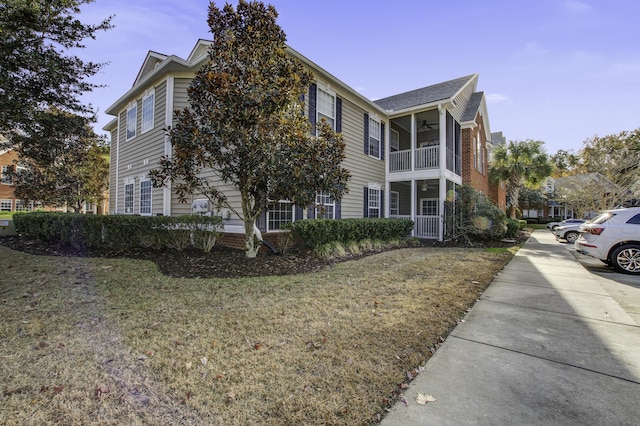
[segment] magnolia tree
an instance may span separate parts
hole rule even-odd
[[[18,167],[15,172],[15,195],[22,200],[40,202],[47,205],[67,205],[78,213],[86,202],[97,203],[101,202],[108,187],[109,171],[109,148],[104,139],[95,134],[86,118],[57,110],[52,110],[34,114],[31,127],[28,133],[14,135],[14,142],[18,147]]]
[[[174,126],[168,131],[174,152],[161,160],[160,167],[150,172],[156,186],[165,185],[169,181],[181,201],[185,203],[191,194],[201,194],[215,204],[229,208],[244,221],[246,257],[255,257],[260,246],[254,231],[256,221],[270,201],[286,199],[300,206],[311,205],[320,191],[339,200],[346,191],[349,172],[340,166],[344,158],[345,145],[341,135],[323,121],[314,129],[305,115],[303,100],[313,77],[301,64],[286,52],[285,34],[276,23],[277,13],[273,6],[239,0],[236,10],[228,4],[221,10],[212,2],[209,7],[208,21],[213,37],[208,63],[198,71],[188,90],[190,107],[176,113]],[[230,204],[222,186],[236,189],[241,197],[241,208]]]

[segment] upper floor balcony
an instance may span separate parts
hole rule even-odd
[[[389,154],[389,172],[406,172],[433,169],[438,169],[440,164],[439,157],[440,148],[437,144],[433,146],[422,147],[414,150],[408,149],[404,150],[394,151]]]

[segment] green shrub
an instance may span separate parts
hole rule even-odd
[[[457,199],[455,205],[455,227],[456,233],[453,237],[462,237],[469,241],[489,241],[503,239],[509,232],[506,213],[501,210],[485,195],[476,191],[471,186],[465,185],[457,189]]]
[[[508,238],[516,238],[518,235],[521,228],[522,222],[526,223],[526,221],[522,221],[516,220],[518,219],[507,218],[506,221],[507,228],[506,235],[504,235]]]
[[[168,217],[162,216],[149,217],[128,215],[112,215],[108,216],[45,212],[33,212],[35,213],[13,215],[17,232],[26,237],[46,241],[53,241],[67,244],[79,249],[104,247],[121,248],[143,247],[184,249],[192,244],[205,251],[210,251],[222,230],[223,226],[221,217],[191,216],[193,215]]]
[[[405,238],[410,232],[413,227],[413,221],[404,219],[312,219],[297,221],[286,225],[285,229],[289,229],[295,236],[304,242],[306,246],[315,249],[321,246],[335,241],[345,244],[353,241],[359,242],[365,239],[387,241],[396,238]]]

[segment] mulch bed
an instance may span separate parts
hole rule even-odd
[[[192,248],[183,251],[169,250],[156,250],[148,248],[139,248],[127,250],[97,249],[80,249],[58,243],[24,239],[18,236],[2,236],[0,240],[0,244],[14,250],[37,255],[77,257],[131,258],[149,260],[155,263],[163,274],[174,277],[196,278],[210,278],[214,277],[231,278],[297,274],[317,271],[329,265],[366,256],[378,252],[374,251],[355,255],[350,255],[337,259],[322,259],[307,251],[298,250],[282,255],[259,253],[255,259],[246,259],[244,251],[223,247],[215,247],[209,254]],[[421,245],[427,247],[465,247],[470,245],[457,241],[440,242],[429,240],[424,240]],[[507,247],[512,246],[526,239],[526,234],[522,233],[521,238],[513,242],[498,242],[485,245],[492,247]],[[472,247],[484,246],[479,244]]]

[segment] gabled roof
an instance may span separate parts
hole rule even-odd
[[[453,98],[461,89],[475,78],[478,74],[473,74],[422,88],[392,96],[374,101],[379,106],[388,111],[396,111],[431,103],[447,100]]]
[[[473,121],[476,117],[480,109],[482,100],[485,92],[474,92],[471,96],[466,108],[462,116],[461,120],[462,122]]]
[[[154,51],[149,51],[139,71],[133,84],[134,86],[142,79],[154,69],[162,62],[168,58],[168,56]]]

